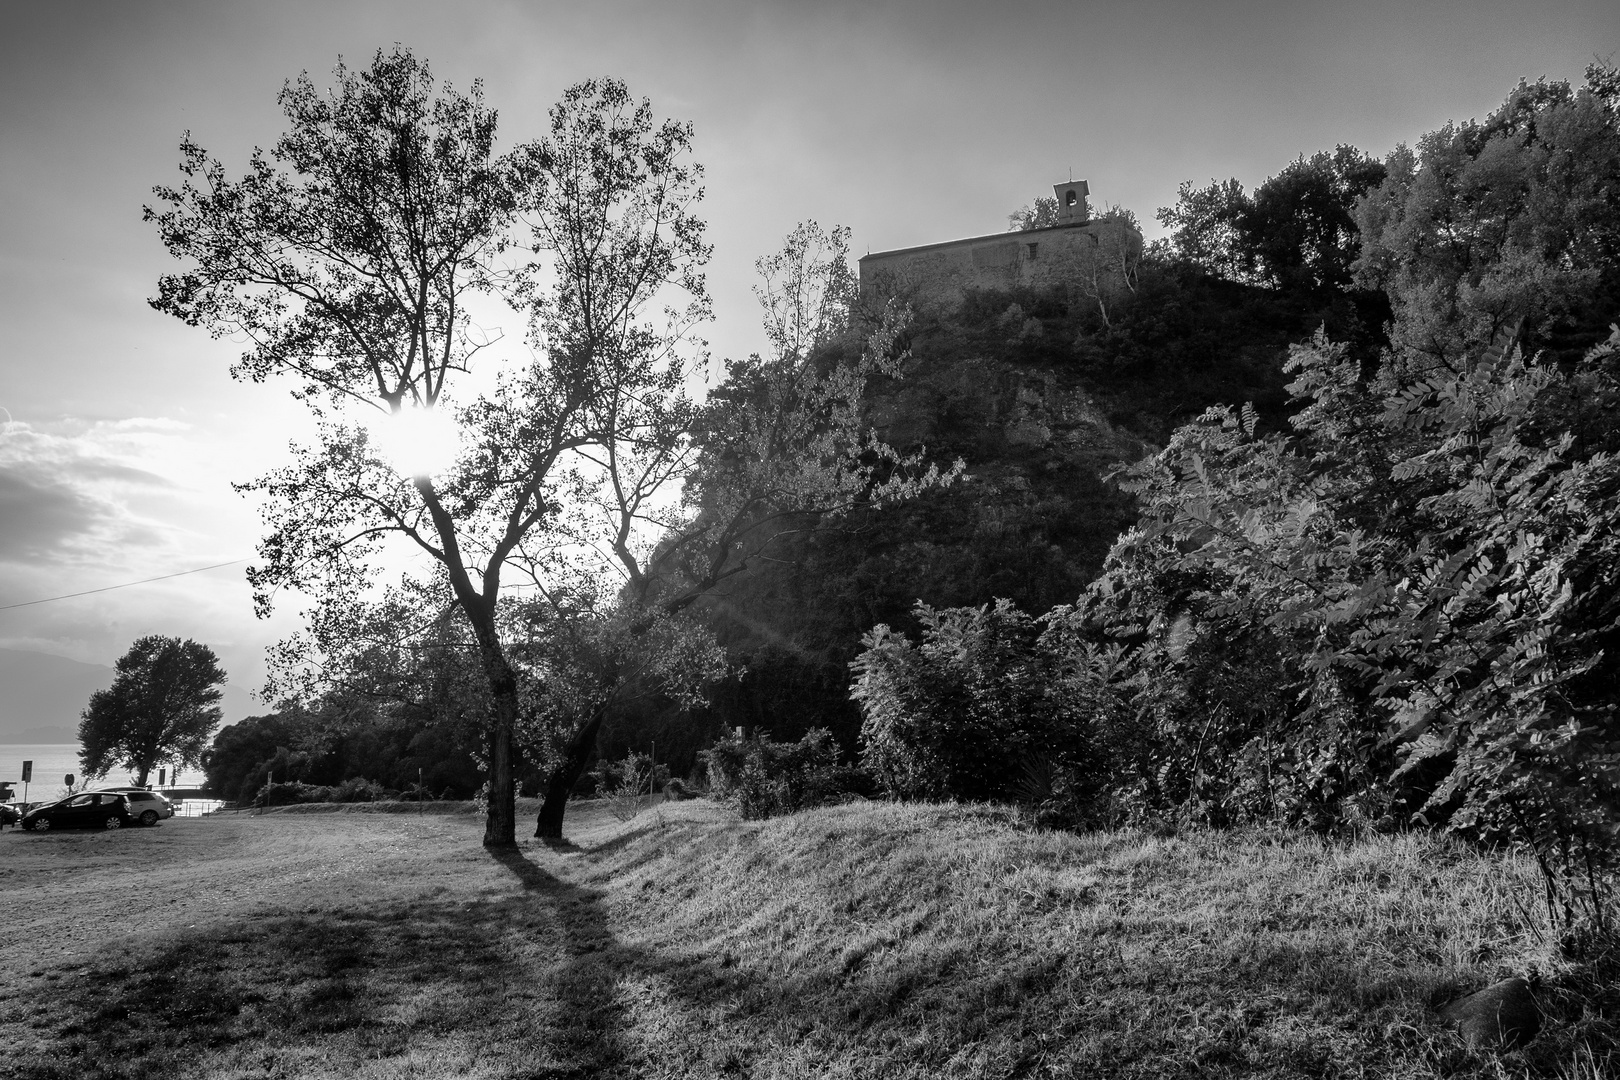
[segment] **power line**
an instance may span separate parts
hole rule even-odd
[[[238,564],[249,561],[244,558],[207,566],[105,587],[56,596],[17,604],[0,605],[0,611],[32,606],[70,598],[85,596],[173,578]]]

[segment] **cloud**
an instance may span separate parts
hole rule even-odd
[[[241,564],[155,581],[149,579],[252,556],[259,527],[252,502],[230,496],[229,480],[266,464],[261,448],[247,459],[230,440],[231,431],[151,417],[101,420],[6,421],[0,412],[0,576],[0,610],[0,624],[0,646],[110,665],[136,637],[152,633],[194,638],[215,648],[240,691],[256,690],[263,677],[262,647],[297,627],[297,607],[291,603],[271,622],[256,621]]]
[[[68,539],[88,532],[98,517],[98,507],[96,502],[67,487],[40,484],[16,470],[0,464],[0,550],[9,561],[22,557],[32,559],[49,555]]]
[[[170,454],[183,426],[162,420],[126,421],[85,424],[64,423],[59,430],[41,429],[19,421],[0,423],[0,562],[37,564],[72,562],[163,546],[171,529],[141,505],[154,494],[172,492],[178,485],[153,465]]]

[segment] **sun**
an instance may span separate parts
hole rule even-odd
[[[441,473],[455,461],[461,449],[461,431],[448,411],[428,407],[407,406],[398,412],[382,417],[367,425],[372,439],[385,460],[403,475],[413,477],[429,477]]]

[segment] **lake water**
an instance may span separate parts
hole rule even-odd
[[[65,796],[64,776],[71,773],[80,781],[82,772],[78,759],[79,743],[55,744],[14,744],[0,743],[0,781],[12,781],[15,791],[14,798],[20,802],[24,796],[20,780],[23,760],[33,761],[32,780],[28,789],[28,801],[49,800]],[[136,781],[125,769],[114,768],[102,781],[108,786],[132,784]],[[184,774],[181,779],[201,784],[203,777],[200,770]],[[157,776],[155,772],[148,780],[155,785]]]
[[[12,781],[15,791],[14,798],[19,801],[23,799],[23,787],[21,783],[22,762],[29,759],[33,763],[32,780],[28,788],[28,800],[33,801],[58,798],[65,794],[64,775],[71,773],[78,779],[81,769],[78,761],[79,743],[62,744],[0,744],[0,781]]]

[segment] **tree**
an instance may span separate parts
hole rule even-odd
[[[1235,281],[1252,282],[1254,277],[1243,243],[1242,221],[1251,202],[1241,183],[1234,178],[1223,182],[1213,181],[1206,188],[1195,188],[1190,180],[1179,186],[1176,206],[1159,209],[1157,216],[1160,224],[1170,231],[1169,246],[1174,255],[1216,276]]]
[[[659,699],[687,711],[703,703],[709,685],[729,674],[725,654],[708,631],[684,612],[669,612],[663,605],[647,606],[625,596],[597,602],[588,610],[572,610],[541,599],[525,605],[521,615],[528,629],[520,654],[526,670],[548,687],[541,706],[526,716],[521,735],[546,767],[535,836],[560,838],[567,802],[597,749],[601,731],[611,713]]]
[[[1009,231],[1027,231],[1050,227],[1058,223],[1058,203],[1055,196],[1040,196],[1035,199],[1032,205],[1026,205],[1008,216]]]
[[[514,739],[523,693],[500,626],[503,573],[520,558],[534,575],[554,572],[571,554],[563,509],[623,476],[606,476],[625,451],[632,457],[679,430],[684,411],[682,341],[709,310],[700,267],[709,254],[693,206],[702,195],[688,124],[659,121],[616,80],[591,80],[571,87],[551,110],[549,135],[502,156],[495,153],[496,118],[476,82],[468,94],[435,90],[427,63],[398,46],[358,73],[338,64],[331,93],[322,95],[304,74],[278,97],[290,126],[267,157],[256,150],[246,176],[236,181],[188,135],[182,143],[182,186],[155,189],[163,208],[145,211],[186,271],[163,277],[153,306],[218,335],[242,336],[250,343],[232,375],[256,381],[284,373],[320,423],[316,446],[295,448],[295,463],[243,487],[267,495],[261,564],[248,571],[261,616],[283,587],[312,594],[317,613],[355,606],[368,596],[386,540],[402,540],[428,563],[443,608],[457,611],[472,637],[490,701],[488,846],[514,843]],[[389,461],[355,409],[377,420],[450,418],[457,441],[452,461],[406,464]],[[509,364],[482,388],[469,380],[476,358],[496,341],[473,324],[469,308],[481,298],[504,302],[528,320],[532,357]],[[656,296],[667,300],[670,319],[656,326],[646,315]]]
[[[137,784],[145,786],[152,770],[161,762],[192,769],[200,764],[210,736],[221,719],[219,686],[227,679],[211,649],[195,641],[151,635],[138,639],[116,663],[112,687],[94,693],[82,715],[79,731],[81,768],[87,777],[101,777],[117,765],[132,770]]]
[[[1064,278],[1073,297],[1089,299],[1095,304],[1105,327],[1111,328],[1110,305],[1127,294],[1136,294],[1144,250],[1140,228],[1133,212],[1113,203],[1092,219],[1094,245],[1070,250],[1066,256],[1061,256]]]
[[[221,729],[215,736],[201,763],[208,787],[213,796],[232,803],[251,800],[256,791],[247,783],[248,778],[278,754],[293,746],[302,732],[302,715],[271,714],[249,717]]]
[[[848,328],[850,313],[858,298],[859,283],[848,262],[850,229],[841,225],[824,232],[815,221],[798,223],[777,253],[756,259],[755,266],[761,280],[753,289],[764,311],[765,328],[776,357],[801,359]]]
[[[867,423],[865,393],[871,379],[899,377],[909,312],[892,302],[864,315],[866,326],[854,326],[855,278],[848,264],[848,229],[798,225],[778,253],[756,261],[763,283],[756,289],[774,355],[727,362],[727,378],[689,414],[666,413],[661,434],[602,459],[602,484],[579,506],[588,513],[574,531],[580,542],[611,552],[610,565],[620,574],[616,605],[599,599],[613,594],[604,582],[538,590],[540,599],[522,612],[532,665],[548,684],[566,688],[573,708],[551,709],[544,731],[550,763],[535,835],[559,837],[567,798],[584,772],[610,711],[654,693],[688,704],[720,674],[723,658],[707,628],[692,619],[692,607],[760,564],[780,558],[791,541],[825,530],[863,508],[874,509],[953,481],[962,463],[943,472],[928,461],[925,447],[903,455],[878,439]],[[665,498],[676,481],[683,485],[679,500]]]
[[[1385,166],[1352,146],[1340,145],[1333,152],[1321,151],[1308,158],[1302,156],[1248,194],[1235,178],[1197,190],[1187,181],[1179,187],[1177,206],[1160,210],[1158,220],[1171,231],[1170,248],[1177,256],[1229,280],[1263,283],[1284,291],[1345,290],[1352,284],[1351,266],[1358,254],[1358,230],[1354,214],[1358,198],[1384,180]]]
[[[1565,82],[1521,83],[1484,122],[1451,123],[1419,140],[1415,148],[1400,146],[1386,160],[1387,176],[1355,206],[1362,244],[1354,269],[1357,284],[1387,292],[1393,309],[1390,337],[1396,362],[1384,370],[1389,378],[1414,381],[1431,374],[1460,373],[1470,358],[1510,340],[1553,351],[1565,366],[1578,364],[1585,350],[1603,338],[1620,282],[1620,103],[1612,88],[1617,79],[1613,67],[1597,63],[1587,71],[1587,86],[1575,91]]]

